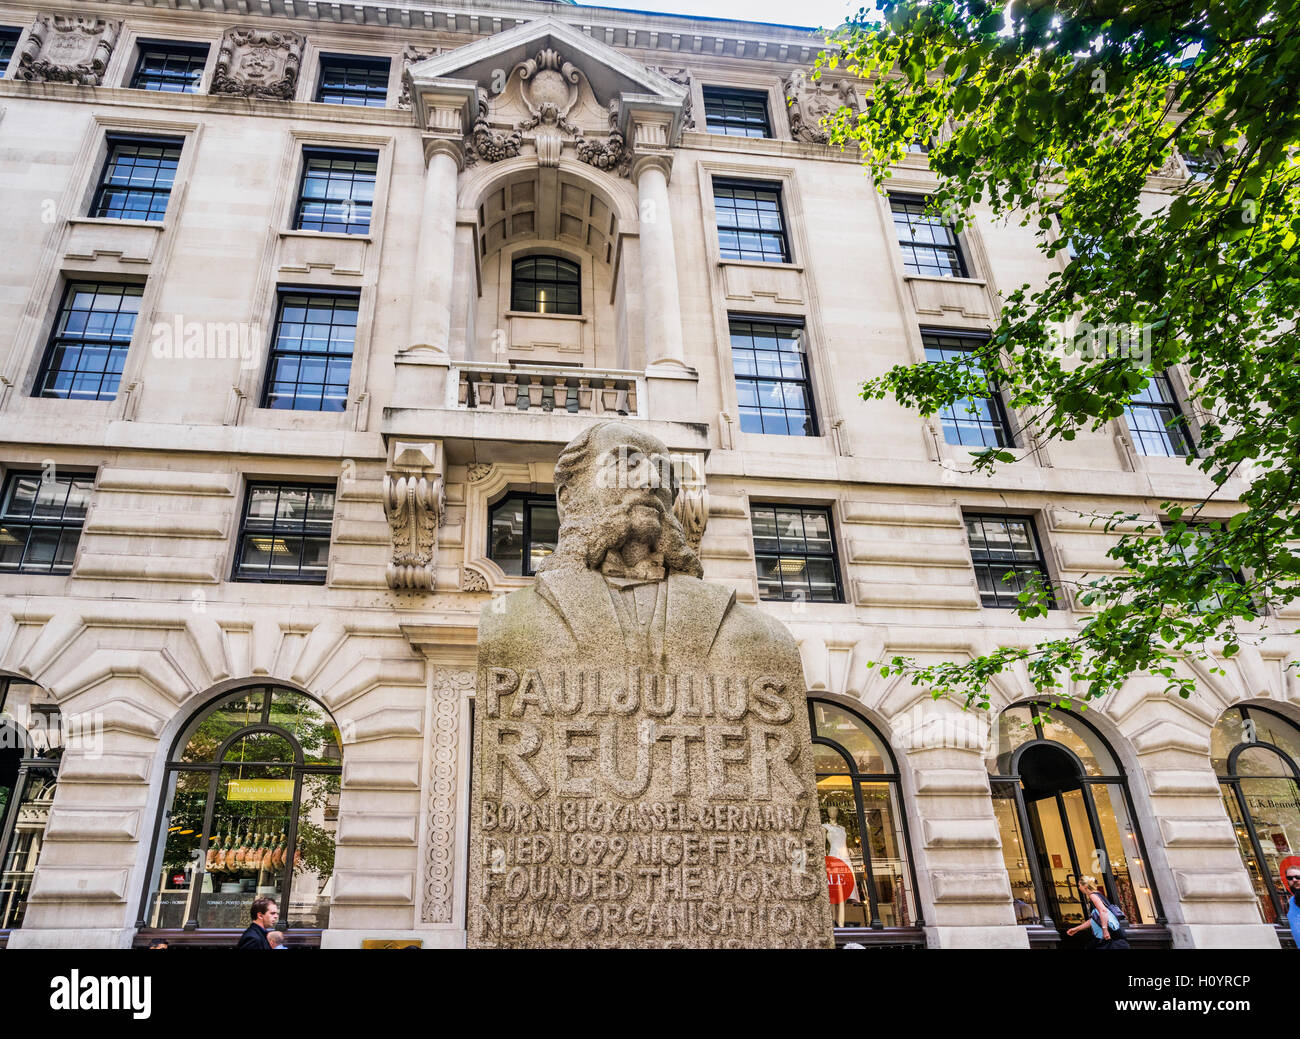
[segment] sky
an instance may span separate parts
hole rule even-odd
[[[868,0],[802,0],[794,4],[786,0],[675,0],[627,0],[621,3],[604,2],[591,5],[677,14],[810,27],[832,28],[864,4]]]

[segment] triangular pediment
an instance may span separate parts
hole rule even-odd
[[[566,60],[582,70],[601,106],[626,96],[651,98],[668,105],[680,105],[686,101],[686,88],[647,67],[619,50],[584,34],[568,24],[547,16],[412,65],[408,73],[414,85],[432,85],[438,81],[468,81],[491,93],[501,92],[506,77],[516,65],[534,57],[541,50],[551,49],[560,52]]]

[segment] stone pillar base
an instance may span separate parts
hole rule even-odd
[[[929,926],[925,928],[928,948],[953,949],[967,948],[984,949],[1029,949],[1028,934],[1022,925],[1007,926]]]
[[[1270,925],[1259,923],[1255,924],[1169,924],[1175,948],[1194,948],[1201,949],[1218,948],[1241,949],[1247,948],[1280,949],[1276,928]]]
[[[688,422],[698,421],[697,399],[698,375],[693,369],[671,365],[649,365],[646,370],[646,406],[643,413],[646,417],[659,421],[671,421]]]
[[[466,945],[466,931],[462,929],[448,928],[413,930],[368,930],[336,928],[322,932],[321,949],[361,949],[363,941],[378,940],[419,940],[423,949],[463,949]]]
[[[82,928],[52,929],[20,928],[10,933],[6,949],[126,949],[130,947],[137,930],[132,928]]]
[[[447,407],[449,359],[444,351],[430,349],[412,349],[398,354],[395,358],[394,386],[391,407],[396,408],[440,408]]]

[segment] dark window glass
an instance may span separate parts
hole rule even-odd
[[[941,217],[927,212],[925,198],[913,196],[890,195],[890,203],[897,235],[903,255],[905,270],[915,274],[946,277],[967,277],[967,270],[956,235]]]
[[[209,50],[208,45],[196,45],[162,41],[142,41],[139,45],[139,56],[130,84],[132,88],[174,93],[198,93]]]
[[[528,256],[513,262],[511,309],[517,311],[576,315],[581,313],[580,266],[563,258],[544,256]]]
[[[731,317],[730,333],[739,407],[741,428],[744,432],[802,436],[816,436],[817,430],[806,353],[802,347],[803,326],[792,322],[774,322]]]
[[[326,576],[336,489],[331,485],[311,485],[250,482],[246,495],[233,581],[275,581],[305,583],[324,583]]]
[[[88,400],[112,400],[116,394],[126,355],[134,329],[143,290],[141,285],[88,282],[73,282],[67,286],[36,384],[33,395]]]
[[[39,473],[11,473],[6,476],[0,508],[0,573],[66,574],[71,571],[86,512],[93,480],[92,475],[60,475]]]
[[[994,392],[990,397],[961,399],[939,411],[945,442],[956,445],[978,447],[1004,447],[1013,445],[1007,417],[1000,397]],[[982,370],[972,351],[984,341],[980,338],[936,330],[923,332],[922,337],[927,361],[934,363],[958,363],[976,371]]]
[[[336,294],[281,291],[267,379],[262,406],[279,409],[321,411],[345,411],[356,333],[358,298],[355,294]]]
[[[377,153],[369,152],[354,153],[323,150],[305,150],[295,228],[349,234],[364,234],[370,231],[378,158]]]
[[[12,27],[0,27],[0,76],[3,76],[13,55],[21,35],[21,29]]]
[[[488,556],[509,576],[533,576],[544,559],[553,553],[558,540],[558,515],[554,498],[511,494],[490,509]]]
[[[982,603],[985,607],[1014,608],[1019,605],[1017,597],[1036,575],[1040,575],[1042,584],[1049,587],[1049,577],[1042,551],[1032,519],[1025,517],[967,514],[965,523]]]
[[[57,778],[64,743],[59,709],[52,696],[38,685],[13,679],[0,678],[0,779],[0,932],[22,927],[30,891],[43,851],[45,835],[55,794]]]
[[[790,255],[784,226],[780,188],[721,181],[714,181],[714,194],[720,250],[723,259],[781,263],[790,262]]]
[[[1216,169],[1224,160],[1224,155],[1222,150],[1218,148],[1209,148],[1202,151],[1193,153],[1183,152],[1182,157],[1191,179],[1202,180],[1212,177]]]
[[[928,154],[932,149],[932,140],[929,138],[913,138],[908,145],[906,151],[911,154]]]
[[[326,55],[321,57],[321,76],[316,100],[320,102],[370,107],[386,107],[390,62],[388,58],[372,58]]]
[[[704,87],[703,92],[705,107],[707,132],[724,135],[757,138],[771,138],[771,133],[768,117],[766,92],[760,91],[738,90],[716,87]]]
[[[1194,454],[1188,427],[1168,377],[1162,373],[1154,376],[1142,391],[1132,399],[1124,410],[1135,447],[1140,454],[1147,455],[1176,457]]]
[[[161,222],[164,218],[183,144],[178,140],[111,137],[108,141],[108,154],[90,215],[96,217]]]
[[[843,602],[830,513],[826,508],[791,505],[751,503],[751,519],[761,599],[821,602]]]

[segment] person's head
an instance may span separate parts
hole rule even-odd
[[[657,560],[665,572],[702,576],[701,564],[672,508],[679,488],[668,449],[660,440],[628,423],[606,421],[590,427],[563,448],[555,467],[555,487],[560,525],[557,548],[538,570],[584,569],[600,571],[613,553]]]
[[[278,919],[279,912],[277,904],[274,899],[265,896],[254,899],[250,909],[250,914],[253,922],[266,929],[272,928]]]
[[[156,938],[150,941],[148,946],[149,950],[164,950],[169,948],[169,944],[166,939]]]
[[[284,942],[284,937],[283,933],[277,930],[268,931],[267,938],[269,943],[273,949],[279,948]]]
[[[1286,871],[1286,880],[1288,888],[1293,895],[1300,896],[1300,865],[1290,865]]]
[[[1092,893],[1098,890],[1097,882],[1095,877],[1091,875],[1081,875],[1078,881],[1078,887],[1082,895],[1085,899],[1089,898]]]

